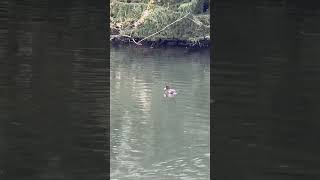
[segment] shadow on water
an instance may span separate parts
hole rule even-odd
[[[215,45],[214,70],[214,96],[216,101],[214,107],[214,142],[216,155],[214,159],[214,174],[217,179],[271,180],[319,179],[320,175],[319,152],[320,147],[318,142],[319,136],[319,83],[320,13],[319,9],[302,8],[293,4],[284,4],[274,1],[258,1],[254,3],[238,3],[234,2],[224,3],[216,3],[216,16],[217,28]]]
[[[107,129],[110,124],[106,121],[108,113],[107,99],[109,91],[107,85],[108,80],[106,71],[107,65],[105,47],[106,42],[104,38],[105,8],[105,3],[96,1],[27,1],[1,1],[0,6],[1,35],[0,54],[0,84],[1,88],[0,99],[0,116],[1,120],[0,141],[1,148],[0,153],[1,162],[0,173],[3,179],[81,179],[108,179],[109,168],[107,164],[108,153],[108,134]],[[101,29],[100,33],[97,29]]]

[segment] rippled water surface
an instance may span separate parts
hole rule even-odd
[[[122,47],[118,48],[111,48],[111,70],[110,74],[111,82],[111,139],[111,179],[117,180],[136,179],[147,180],[152,179],[161,180],[190,179],[200,180],[209,178],[210,143],[209,145],[210,113],[209,107],[210,85],[209,51],[205,50],[193,52],[183,49],[157,49],[130,47]],[[163,89],[166,82],[178,91],[178,95],[173,99],[167,99],[163,97]]]

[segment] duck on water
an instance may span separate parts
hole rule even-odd
[[[177,93],[175,89],[172,89],[168,86],[167,85],[164,89],[164,97],[174,97],[178,94]]]

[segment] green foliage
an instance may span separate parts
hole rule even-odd
[[[144,38],[164,28],[164,27],[190,12],[192,13],[187,17],[178,22],[173,24],[163,31],[149,38],[149,40],[170,39],[176,39],[196,42],[202,39],[206,39],[210,38],[210,15],[201,13],[196,14],[199,3],[206,0],[160,0],[150,12],[144,20],[142,25],[136,28],[133,27],[134,22],[137,22],[141,17],[143,13],[147,8],[148,4],[143,2],[142,0],[128,3],[123,1],[117,1],[113,0],[111,4],[111,26],[117,24],[121,28],[120,34],[130,35],[136,38]]]

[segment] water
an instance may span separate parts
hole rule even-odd
[[[166,49],[157,49],[134,47],[122,47],[118,48],[111,48],[110,77],[111,81],[111,127],[110,131],[111,153],[110,157],[111,165],[111,179],[116,180],[136,179],[147,180],[152,179],[161,180],[174,179],[196,180],[209,179],[210,159],[210,80],[209,51],[205,50],[193,52],[183,49],[176,48]],[[179,93],[174,99],[167,99],[163,97],[163,89],[168,82]]]
[[[213,76],[214,96],[214,144],[213,173],[216,179],[261,180],[281,180],[320,179],[319,130],[320,126],[319,119],[319,109],[320,41],[320,9],[312,6],[306,7],[307,3],[292,4],[288,1],[262,1],[252,2],[216,2],[216,32]]]
[[[105,20],[105,3],[96,1],[38,1],[0,1],[0,39],[0,124],[0,179],[20,180],[75,179],[84,180],[107,179],[109,169],[107,165],[108,153],[108,136],[107,129],[109,125],[107,119],[108,104],[107,67],[106,43],[104,26]]]

